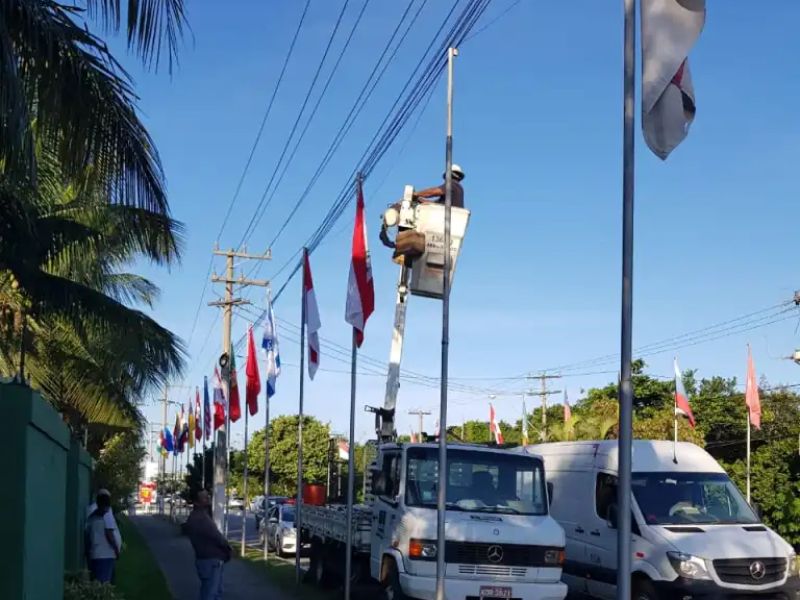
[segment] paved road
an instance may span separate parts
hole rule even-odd
[[[238,510],[234,510],[229,513],[228,530],[228,539],[237,543],[241,542],[242,512]],[[256,531],[255,520],[254,516],[248,512],[246,518],[246,545],[253,547],[260,546],[261,542]],[[301,568],[308,569],[308,557],[301,557]],[[282,560],[294,564],[294,557],[290,556]],[[271,554],[274,555],[271,548]]]

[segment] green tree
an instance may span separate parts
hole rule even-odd
[[[137,491],[141,473],[141,464],[146,454],[141,438],[134,430],[113,435],[107,440],[99,454],[95,471],[95,481],[98,488],[108,489],[111,494],[112,502],[117,510],[123,507],[128,496]]]
[[[298,416],[282,416],[270,421],[270,480],[271,490],[277,495],[292,495],[296,492]],[[311,483],[326,483],[328,463],[328,441],[330,437],[330,428],[313,417],[305,416],[303,423],[303,445],[304,481]],[[265,433],[263,428],[254,433],[248,444],[248,469],[252,478],[247,485],[254,486],[254,481],[258,489],[263,489],[265,453]]]

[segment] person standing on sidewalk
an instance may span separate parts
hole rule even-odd
[[[217,528],[210,515],[210,500],[208,492],[202,490],[197,494],[193,509],[183,527],[184,531],[189,538],[195,553],[197,573],[201,583],[199,600],[218,600],[222,598],[223,582],[223,565],[230,560],[232,552],[231,546]]]
[[[97,492],[96,502],[91,505],[86,524],[86,538],[85,547],[90,573],[92,580],[104,583],[111,583],[113,577],[115,562],[119,558],[122,542],[118,528],[111,509],[111,502],[110,493],[106,490],[102,489]]]

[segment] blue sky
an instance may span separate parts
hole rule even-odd
[[[456,67],[454,159],[466,170],[466,202],[473,214],[452,293],[450,371],[460,389],[451,391],[450,422],[487,417],[488,394],[494,392],[499,418],[518,419],[524,380],[499,379],[578,362],[618,351],[620,282],[622,2],[538,2],[522,0],[505,16],[462,45]],[[699,111],[688,138],[665,163],[648,153],[637,127],[634,346],[662,340],[786,301],[800,285],[795,265],[800,76],[798,64],[800,4],[787,1],[770,3],[770,10],[756,10],[742,0],[709,3],[706,28],[690,58]],[[187,225],[183,264],[170,272],[142,267],[164,290],[154,315],[188,342],[221,218],[230,202],[301,11],[300,1],[232,2],[226,11],[202,1],[188,3],[192,33],[173,76],[143,72],[131,58],[123,60],[137,82],[141,112],[163,158],[174,216]],[[369,322],[362,355],[385,362],[389,349],[397,269],[376,237],[379,212],[402,194],[403,185],[427,186],[439,181],[444,161],[444,82],[440,82],[419,121],[414,117],[365,184],[377,310]],[[299,150],[247,249],[263,251],[305,188],[406,4],[372,0]],[[267,279],[294,254],[323,218],[451,4],[440,0],[428,4],[339,150],[273,249],[274,261],[258,270]],[[278,159],[342,3],[314,1],[234,211],[218,242],[226,247],[238,244]],[[800,367],[784,359],[797,345],[796,318],[740,334],[647,357],[651,373],[669,376],[673,354],[700,374],[744,377],[747,342],[751,342],[758,372],[777,384],[800,382]],[[322,319],[322,337],[348,347],[351,333],[343,319],[353,209],[349,209],[311,260]],[[436,300],[411,299],[403,367],[435,377],[439,371],[441,306]],[[346,432],[349,395],[348,365],[323,350],[322,369],[307,389],[306,411]],[[219,351],[221,333],[215,310],[204,305],[222,290],[208,286],[191,344],[186,386],[201,385]],[[281,347],[284,366],[272,415],[297,412],[298,346],[284,333]],[[438,387],[404,382],[399,395],[399,431],[409,433],[409,408],[438,408]],[[357,434],[362,440],[372,434],[372,419],[361,406],[382,404],[385,381],[367,374],[359,379]],[[612,372],[565,377],[558,385],[577,400],[581,389],[612,380],[619,365],[614,361],[571,372]],[[299,323],[299,282],[295,279],[275,307],[278,318]],[[352,0],[321,77],[323,82],[363,0]],[[494,0],[476,31],[512,4],[511,0]],[[234,340],[244,334],[248,315],[234,319]],[[170,398],[183,402],[191,390],[175,387]],[[264,304],[263,291],[246,292],[256,307]],[[145,409],[154,421],[160,420],[160,405]]]

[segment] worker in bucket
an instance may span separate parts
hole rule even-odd
[[[465,176],[463,171],[459,165],[453,163],[452,168],[452,195],[451,206],[459,208],[464,208],[464,191],[461,183]],[[443,175],[444,182],[438,186],[432,187],[415,192],[416,197],[428,202],[436,201],[444,204],[446,195],[446,178],[447,174],[446,171]]]

